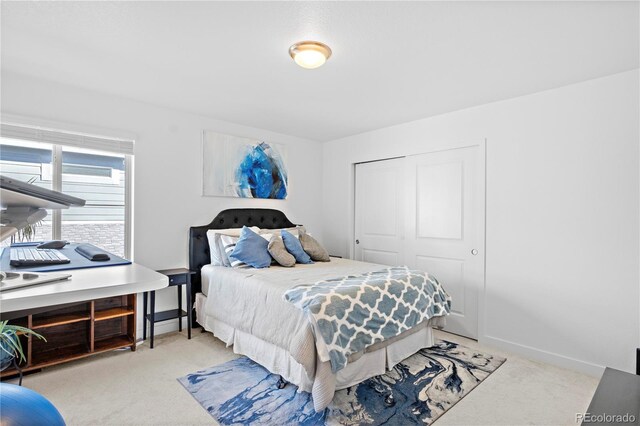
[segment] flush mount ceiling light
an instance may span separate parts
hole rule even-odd
[[[320,42],[312,41],[303,41],[294,44],[289,49],[289,54],[298,65],[307,69],[313,69],[322,66],[328,59],[332,53],[331,49],[326,45]]]

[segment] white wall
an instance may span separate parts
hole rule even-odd
[[[633,371],[635,347],[640,346],[639,243],[639,72],[635,70],[561,88],[386,128],[326,143],[323,148],[324,241],[332,253],[349,255],[352,234],[352,208],[353,163],[414,154],[486,140],[487,151],[486,240],[486,316],[479,340],[539,359],[597,374],[603,365]]]
[[[321,174],[321,144],[307,140],[225,122],[205,117],[34,79],[25,76],[2,72],[1,110],[3,114],[12,114],[70,124],[75,129],[97,129],[107,135],[132,135],[135,139],[134,221],[134,261],[153,269],[188,267],[188,227],[209,223],[218,212],[226,208],[259,207],[281,209],[294,223],[302,223],[319,235],[322,231],[320,188]],[[258,200],[201,196],[201,147],[202,133],[205,129],[279,143],[287,146],[290,188],[288,200]],[[157,294],[157,310],[174,307],[177,302],[176,290],[172,288]],[[156,333],[177,329],[177,322],[157,323]],[[139,314],[139,335],[141,336],[141,318]]]
[[[635,347],[640,346],[639,239],[639,197],[638,70],[418,121],[321,144],[70,87],[9,73],[2,73],[2,112],[105,130],[105,134],[131,134],[136,138],[134,242],[136,261],[154,269],[187,266],[187,227],[207,223],[221,209],[233,207],[271,207],[283,210],[294,221],[304,223],[322,238],[332,253],[348,255],[352,230],[352,163],[420,153],[487,139],[486,317],[480,340],[544,360],[596,373],[604,365],[632,371]],[[263,139],[288,145],[291,189],[288,201],[200,197],[201,130],[205,129]],[[176,299],[173,289],[158,295],[158,310],[172,306]],[[173,323],[159,324],[158,332],[176,329]],[[317,196],[321,186],[323,198]]]

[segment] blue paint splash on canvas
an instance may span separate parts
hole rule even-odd
[[[260,142],[258,145],[250,147],[236,170],[237,193],[240,197],[247,198],[260,198],[283,199],[287,198],[287,185],[288,183],[287,172],[280,154],[266,142]]]

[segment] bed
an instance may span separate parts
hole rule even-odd
[[[312,393],[316,412],[329,406],[335,391],[352,386],[374,376],[383,374],[399,362],[421,349],[433,345],[433,327],[441,327],[444,323],[444,316],[436,316],[386,341],[377,343],[349,356],[347,366],[334,373],[329,362],[320,360],[313,328],[303,312],[282,298],[287,290],[300,284],[308,284],[316,281],[379,270],[385,266],[332,257],[330,262],[319,262],[307,265],[298,264],[293,268],[274,266],[265,269],[237,268],[210,265],[209,245],[206,234],[209,229],[239,228],[245,225],[269,229],[296,227],[281,211],[270,209],[231,209],[220,212],[209,225],[191,227],[189,242],[189,267],[196,272],[192,285],[196,323],[233,348],[234,352],[248,357],[304,391]]]

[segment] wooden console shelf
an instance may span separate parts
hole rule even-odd
[[[24,326],[32,329],[46,338],[47,342],[31,337],[20,336],[27,361],[20,364],[22,371],[27,372],[112,350],[129,347],[135,352],[136,345],[136,294],[129,294],[54,307],[44,312],[40,310],[22,317],[11,319],[10,323]],[[2,378],[18,375],[16,369],[7,369],[0,374]]]
[[[74,323],[75,322],[86,321],[90,320],[90,315],[87,313],[69,313],[71,314],[62,315],[46,318],[41,318],[33,319],[31,328],[35,331],[39,329]]]
[[[135,311],[133,307],[118,307],[95,312],[95,321],[101,321],[135,314]]]

